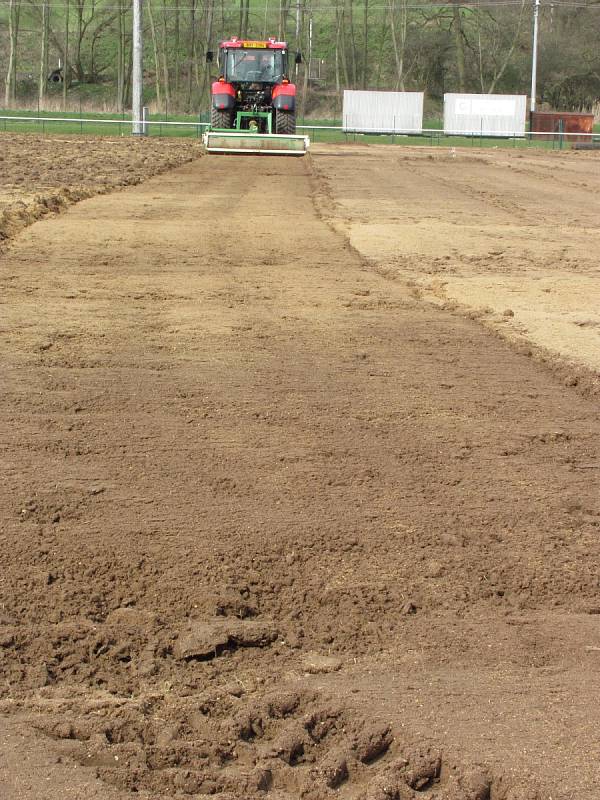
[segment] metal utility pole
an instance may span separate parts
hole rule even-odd
[[[296,5],[296,24],[295,33],[296,49],[297,53],[301,52],[300,40],[301,20],[301,9],[300,0],[297,0]],[[295,66],[295,74],[297,79],[298,71],[298,64],[296,61]]]
[[[132,131],[133,135],[144,135],[144,128],[142,120],[143,114],[143,98],[142,94],[143,86],[143,55],[142,24],[143,0],[133,0],[132,71]]]
[[[534,11],[533,43],[532,52],[531,92],[530,101],[530,111],[531,113],[535,112],[536,106],[537,80],[537,65],[538,43],[539,14],[540,0],[535,0]]]

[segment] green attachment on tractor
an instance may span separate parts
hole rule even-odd
[[[269,112],[239,111],[236,113],[235,128],[237,131],[246,130],[250,133],[260,133],[258,120],[264,119],[266,123],[267,133],[272,134],[272,114]],[[244,129],[243,122],[246,118],[248,121],[248,127]]]

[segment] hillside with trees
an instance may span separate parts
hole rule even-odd
[[[342,89],[425,90],[430,108],[438,107],[445,91],[528,93],[530,83],[532,8],[531,0],[498,0],[466,5],[451,1],[443,4],[414,0],[307,0],[299,5],[287,0],[145,0],[144,17],[145,101],[155,111],[199,113],[208,107],[208,87],[216,66],[205,63],[205,51],[216,48],[219,40],[235,34],[252,39],[272,35],[289,42],[291,50],[301,50],[304,60],[295,79],[301,90],[301,113],[332,117],[340,114]],[[0,0],[0,67],[5,108],[74,108],[78,104],[99,110],[125,111],[130,103],[132,9],[130,0]],[[596,106],[600,95],[600,3],[578,4],[574,3],[541,4],[538,101],[563,110],[588,110]]]

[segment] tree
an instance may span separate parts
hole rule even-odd
[[[69,45],[69,22],[70,0],[66,0],[66,7],[64,25],[64,46],[63,50],[64,54],[63,77],[63,91],[62,95],[63,103],[63,110],[66,110],[67,104],[67,93],[70,81]]]
[[[9,0],[9,58],[5,81],[5,106],[10,106],[16,102],[16,90],[17,82],[16,78],[17,68],[17,53],[19,26],[20,8],[20,0]]]
[[[152,0],[148,0],[147,5],[150,28],[153,48],[155,80],[156,101],[158,106],[161,107],[161,95],[160,72],[160,63],[157,39]]]
[[[44,0],[42,7],[41,34],[40,41],[40,54],[38,84],[38,97],[39,105],[43,108],[45,97],[48,78],[48,46],[50,22],[50,11],[49,0]]]
[[[146,41],[147,94],[154,96],[157,107],[196,111],[208,107],[210,73],[204,58],[207,49],[215,49],[216,41],[237,34],[252,36],[276,35],[289,43],[290,49],[310,50],[308,20],[313,19],[312,61],[326,64],[316,92],[309,73],[311,57],[298,71],[291,66],[291,77],[298,85],[299,107],[308,112],[321,95],[334,113],[346,88],[423,90],[438,104],[446,91],[526,93],[529,89],[531,49],[530,1],[474,5],[462,0],[419,0],[418,4],[405,0],[336,0],[336,4],[318,0],[235,0],[145,0]],[[120,112],[127,106],[131,68],[130,0],[30,0],[3,0],[0,9],[4,45],[0,50],[0,69],[4,77],[4,98],[6,105],[15,105],[17,93],[25,100],[26,83],[18,75],[35,75],[37,86],[30,88],[29,104],[36,99],[43,105],[52,90],[46,84],[49,68],[62,64],[62,106],[66,108],[74,87],[78,87],[78,96],[85,96],[82,84],[95,84],[94,96],[109,99]],[[543,5],[540,14],[540,44],[538,82],[540,98],[562,107],[589,107],[595,94],[594,81],[600,74],[600,18],[596,2],[593,9]]]
[[[117,53],[117,67],[116,104],[118,112],[122,112],[124,108],[126,89],[126,63],[127,45],[125,27],[125,20],[127,8],[124,4],[123,0],[119,0],[117,16],[118,24]]]

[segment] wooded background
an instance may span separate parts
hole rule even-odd
[[[343,88],[406,90],[425,90],[428,114],[435,114],[445,91],[515,93],[528,94],[530,85],[533,0],[499,0],[471,5],[403,0],[305,0],[300,4],[285,0],[146,0],[144,9],[145,101],[155,111],[195,113],[208,109],[209,85],[217,66],[204,62],[207,49],[217,50],[219,40],[238,34],[245,38],[275,37],[288,41],[291,51],[301,50],[305,62],[290,77],[300,85],[302,114],[332,118],[339,115]],[[130,0],[0,0],[0,71],[4,78],[4,106],[10,108],[72,109],[79,104],[87,109],[124,111],[130,103],[132,13]],[[597,110],[600,93],[600,2],[578,4],[574,1],[541,4],[538,101],[560,110]],[[47,79],[61,65],[62,70],[55,84]]]

